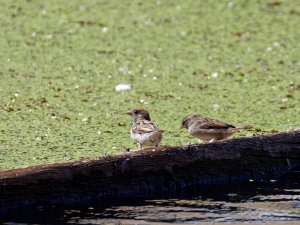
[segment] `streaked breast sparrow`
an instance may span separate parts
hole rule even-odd
[[[154,146],[158,147],[159,144],[162,138],[162,136],[163,130],[159,129],[153,122],[151,122],[150,116],[147,110],[143,109],[133,109],[125,113],[133,117],[133,124],[130,130],[131,136],[131,138],[137,141],[139,145],[139,149],[143,149],[145,145],[146,146]]]

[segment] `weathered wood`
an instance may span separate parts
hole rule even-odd
[[[287,160],[295,165],[300,162],[300,131],[281,133],[273,135],[232,139],[214,143],[193,145],[181,147],[163,147],[127,153],[99,159],[90,159],[67,163],[36,166],[20,169],[9,170],[0,172],[0,213],[6,210],[36,203],[45,204],[78,204],[92,199],[96,199],[107,196],[114,197],[122,195],[145,195],[170,193],[192,185],[228,184],[244,182],[250,179],[257,180],[275,179],[287,172],[289,168]]]

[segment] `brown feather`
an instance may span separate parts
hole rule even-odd
[[[145,120],[141,120],[137,122],[133,125],[133,127],[132,128],[134,132],[135,133],[139,133],[139,134],[152,132],[160,129],[156,126],[155,126],[153,122]]]
[[[195,126],[199,127],[199,129],[222,129],[235,128],[234,126],[223,122],[215,119],[205,118],[200,118],[195,121],[194,126]]]

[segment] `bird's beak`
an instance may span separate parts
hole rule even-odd
[[[131,116],[132,115],[131,111],[129,111],[124,114],[126,114]]]

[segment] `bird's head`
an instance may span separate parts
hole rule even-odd
[[[125,113],[128,115],[132,116],[132,117],[134,121],[134,122],[138,122],[136,121],[144,119],[150,121],[150,116],[147,110],[140,108],[138,109],[133,109]]]
[[[199,115],[189,115],[185,117],[184,117],[181,124],[181,128],[185,128],[188,129],[189,125],[196,119],[200,117]]]

